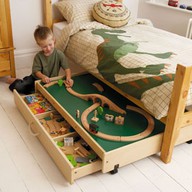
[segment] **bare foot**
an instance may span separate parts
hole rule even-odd
[[[11,84],[17,79],[15,78],[10,78],[12,77],[8,78],[7,77],[6,83]]]

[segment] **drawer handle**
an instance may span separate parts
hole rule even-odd
[[[34,133],[32,129],[32,126],[33,122],[29,123],[29,131],[31,135],[35,136],[35,137],[39,135],[39,133]]]

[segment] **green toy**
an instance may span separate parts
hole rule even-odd
[[[66,155],[68,159],[75,168],[77,165],[77,164],[76,160],[75,160],[73,155],[69,154],[70,155]]]
[[[90,163],[82,162],[84,163],[80,163],[80,167],[84,166]]]
[[[91,161],[93,161],[97,159],[97,155],[93,153],[92,153],[87,156]]]
[[[63,147],[64,146],[64,142],[60,141],[57,141],[57,145],[60,147]]]
[[[58,85],[61,87],[63,84],[63,80],[61,79],[58,80]]]
[[[102,115],[104,110],[103,111],[103,107],[99,106],[97,109],[98,114],[101,115]]]

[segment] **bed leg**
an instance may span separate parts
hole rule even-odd
[[[191,67],[185,67],[181,65],[178,64],[177,67],[176,75],[174,81],[174,83],[170,105],[165,128],[163,139],[161,151],[161,158],[163,162],[168,163],[172,160],[171,159],[176,140],[177,140],[181,128],[181,124],[182,118],[184,114],[185,106],[189,88],[190,86],[191,75],[192,69]]]
[[[44,21],[44,25],[46,25],[48,27],[52,28],[52,0],[44,0],[44,4],[43,2],[45,15]]]

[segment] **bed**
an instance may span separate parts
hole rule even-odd
[[[175,145],[188,141],[192,139],[192,111],[189,109],[192,104],[192,100],[190,84],[191,84],[192,56],[192,45],[191,40],[153,27],[150,21],[143,19],[134,19],[130,18],[128,23],[124,26],[116,28],[112,28],[96,21],[92,17],[90,9],[98,0],[90,1],[86,0],[81,2],[89,2],[89,4],[77,3],[77,7],[81,6],[83,16],[75,13],[77,12],[70,13],[75,9],[71,4],[76,0],[63,0],[67,2],[67,9],[58,10],[55,5],[56,1],[44,0],[44,22],[46,26],[53,27],[54,32],[57,37],[57,47],[65,52],[70,61],[81,67],[98,78],[131,101],[161,121],[165,124],[165,128],[161,150],[161,159],[166,163],[170,162]],[[89,10],[88,14],[84,11]],[[109,52],[110,48],[113,52]],[[84,18],[81,21],[81,16]],[[116,46],[113,46],[113,41]],[[63,13],[62,17],[60,13]]]

